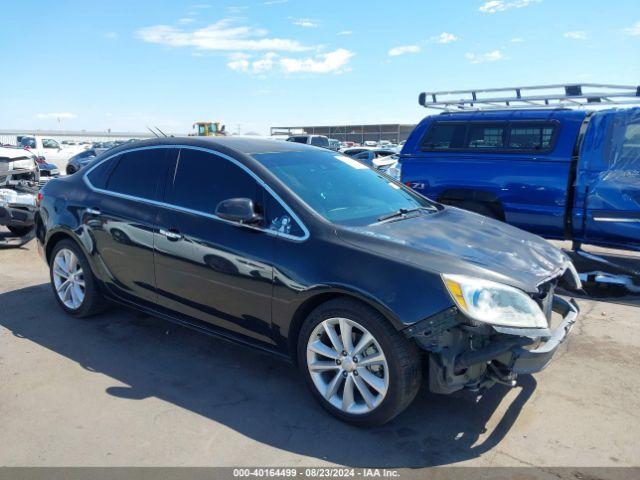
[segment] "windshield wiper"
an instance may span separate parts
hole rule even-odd
[[[396,218],[400,218],[405,216],[410,213],[422,210],[419,206],[415,208],[409,209],[401,208],[389,214],[381,216],[377,220],[378,222],[382,222]]]

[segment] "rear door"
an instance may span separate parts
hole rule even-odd
[[[265,190],[257,180],[235,160],[206,150],[185,147],[181,149],[173,171],[168,178],[164,203],[159,216],[161,230],[155,237],[158,302],[162,307],[264,343],[272,343],[270,330],[273,269],[274,236],[266,233],[264,228],[239,225],[216,217],[215,210],[220,201],[232,198],[250,198],[263,212],[265,201]]]
[[[97,263],[102,271],[101,275],[112,293],[123,299],[136,302],[142,300],[154,305],[156,300],[154,266],[154,234],[159,228],[157,221],[161,193],[171,154],[177,150],[159,147],[147,147],[118,154],[93,167],[87,175],[92,191],[85,203],[87,208],[83,216],[84,224],[94,242],[93,252],[100,258]]]

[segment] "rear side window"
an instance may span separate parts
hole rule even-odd
[[[509,141],[508,148],[518,150],[545,150],[551,148],[554,131],[554,125],[550,124],[511,124],[509,134]]]
[[[118,155],[100,163],[95,167],[88,172],[87,177],[91,184],[96,188],[101,189],[105,189],[110,174],[113,169],[114,165],[118,164],[119,160],[121,156]]]
[[[252,177],[238,166],[225,159],[203,151],[188,149],[182,149],[178,158],[172,186],[168,191],[167,202],[173,205],[213,215],[218,204],[223,200],[234,198],[251,198],[259,207],[262,203],[262,189]]]
[[[306,144],[307,142],[307,137],[305,136],[294,136],[296,137],[291,137],[287,140],[293,142]]]
[[[164,175],[166,167],[166,149],[160,148],[154,148],[123,153],[120,157],[119,161],[109,176],[106,186],[106,189],[113,192],[132,196],[145,199],[157,199],[157,189],[160,178]]]
[[[468,122],[437,122],[431,126],[423,138],[421,145],[422,150],[450,150],[499,152],[542,151],[552,149],[554,141],[556,126],[553,122],[488,122],[472,121]]]
[[[477,124],[471,123],[469,127],[468,143],[467,148],[472,149],[503,149],[505,145],[504,141],[505,133],[505,126],[500,124]]]
[[[456,149],[464,148],[464,144],[466,133],[467,123],[439,122],[432,125],[427,132],[421,143],[421,147],[426,149],[433,150]]]

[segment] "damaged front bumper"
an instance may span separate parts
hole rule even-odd
[[[487,388],[497,383],[515,385],[515,379],[518,374],[528,374],[541,371],[549,364],[561,343],[565,341],[579,314],[579,308],[573,300],[568,301],[554,294],[552,301],[551,310],[561,317],[560,323],[553,329],[530,329],[482,325],[474,326],[465,324],[456,308],[449,309],[429,319],[423,321],[405,330],[405,334],[416,341],[419,347],[429,353],[429,388],[436,393],[450,393],[465,388],[474,389]]]

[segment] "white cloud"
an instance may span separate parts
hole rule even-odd
[[[340,31],[335,35],[344,36],[351,35],[353,32],[350,30],[342,30],[344,31]]]
[[[587,32],[583,31],[568,31],[570,32],[565,32],[563,36],[566,38],[574,40],[586,40],[588,37]]]
[[[344,49],[336,49],[338,50],[317,55],[313,57],[299,58],[282,57],[275,52],[268,52],[261,57],[254,59],[249,55],[241,53],[232,54],[227,65],[231,70],[252,74],[263,74],[276,68],[285,73],[341,73],[348,70],[347,65],[354,53]]]
[[[53,113],[38,113],[34,116],[39,119],[70,119],[77,118],[77,115],[73,113],[67,112],[55,112]]]
[[[117,32],[106,32],[104,35],[104,37],[111,40],[115,40],[118,39],[119,36]]]
[[[306,72],[315,73],[341,73],[347,70],[347,65],[351,59],[355,54],[348,50],[341,48],[333,51],[302,59],[286,58],[281,58],[279,62],[281,68],[288,73]]]
[[[302,18],[300,19],[294,20],[292,23],[295,25],[307,28],[317,28],[318,26],[317,22],[307,18]]]
[[[460,38],[453,34],[446,32],[442,32],[441,34],[434,36],[430,37],[430,41],[434,43],[445,44],[446,44],[460,40],[458,39]]]
[[[262,3],[265,5],[272,5],[283,4],[288,2],[288,0],[269,0]]]
[[[421,49],[418,45],[407,45],[403,46],[400,46],[392,48],[388,51],[388,56],[398,56],[411,53],[419,53]]]
[[[502,0],[490,0],[485,2],[479,7],[479,11],[483,13],[487,13],[491,14],[511,9],[518,8],[523,8],[536,3],[539,3],[543,0],[514,0],[510,1]]]
[[[515,37],[510,40],[511,43],[523,43],[524,41],[524,39],[520,37]]]
[[[265,37],[269,33],[261,29],[253,29],[247,26],[234,26],[232,19],[224,19],[205,27],[189,31],[166,25],[157,25],[139,29],[136,33],[137,37],[145,42],[176,47],[191,47],[202,50],[230,51],[235,50],[262,51],[284,51],[297,52],[311,49],[302,45],[297,40]]]
[[[500,50],[493,50],[493,51],[481,54],[475,54],[469,52],[465,54],[465,58],[473,64],[479,64],[481,63],[498,61],[504,59],[504,56]]]
[[[632,36],[640,36],[640,21],[638,21],[633,26],[624,29],[624,33],[627,35]]]
[[[185,18],[180,18],[178,21],[178,23],[182,25],[189,24],[195,21],[195,19],[190,17],[183,17]]]

